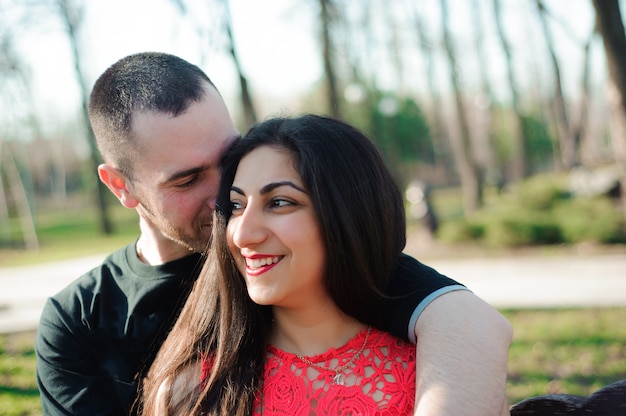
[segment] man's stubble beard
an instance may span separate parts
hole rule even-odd
[[[164,237],[176,243],[186,249],[191,253],[205,253],[208,249],[210,245],[212,225],[212,218],[207,221],[202,220],[198,224],[194,224],[193,229],[198,232],[193,235],[189,235],[184,229],[180,228],[165,220],[166,216],[157,216],[149,206],[143,202],[139,203],[144,212],[144,220],[147,220],[155,226]],[[209,229],[208,235],[204,236],[205,228]],[[211,225],[202,225],[207,223]]]
[[[168,223],[159,223],[161,232],[165,237],[177,243],[191,252],[198,253],[205,253],[208,249],[210,245],[211,235],[211,231],[208,232],[206,236],[204,235],[206,226],[200,225],[194,225],[193,229],[198,231],[193,235],[189,235],[183,230],[175,227]]]

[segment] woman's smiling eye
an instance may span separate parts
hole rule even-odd
[[[270,202],[270,206],[273,207],[281,207],[295,205],[293,204],[295,203],[290,200],[285,199],[281,198],[273,198]]]
[[[235,201],[230,201],[230,208],[231,212],[235,212],[243,209],[243,205],[241,202]]]

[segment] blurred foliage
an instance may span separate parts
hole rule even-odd
[[[422,111],[416,102],[410,98],[384,97],[378,104],[372,108],[372,123],[373,131],[371,135],[383,153],[389,160],[401,163],[418,162],[430,164],[434,163],[434,151],[427,122]]]
[[[469,217],[444,218],[440,217],[441,226],[436,236],[443,242],[450,243],[479,242],[489,247],[504,248],[538,245],[563,244],[573,244],[588,242],[607,244],[626,243],[626,220],[620,211],[616,201],[607,196],[582,197],[574,195],[567,190],[566,178],[562,175],[544,174],[532,177],[527,180],[500,193],[494,192],[489,195],[483,208]]]
[[[524,139],[528,173],[531,174],[548,170],[553,167],[555,139],[551,134],[548,121],[538,113],[528,113],[522,116],[522,128]],[[514,133],[515,122],[514,121],[515,115],[509,107],[494,107],[492,121],[495,153],[497,158],[497,162],[499,166],[507,166],[511,161],[513,157],[513,150],[511,138]]]
[[[535,114],[528,114],[522,117],[522,130],[524,135],[526,148],[526,156],[530,173],[544,171],[551,166],[554,156],[554,143],[549,130],[549,125],[545,119]]]
[[[434,152],[427,120],[422,110],[416,101],[411,98],[394,95],[380,91],[361,88],[359,99],[352,102],[344,101],[344,117],[346,121],[358,127],[375,142],[387,160],[390,164],[415,162],[434,163]]]
[[[572,199],[568,204],[558,204],[552,212],[555,220],[559,225],[563,234],[564,241],[568,243],[574,243],[582,241],[592,241],[606,243],[624,243],[626,239],[626,227],[624,218],[609,198],[592,197]]]
[[[392,171],[401,184],[407,184],[412,178],[410,173],[416,165],[423,164],[433,165],[435,161],[435,153],[428,121],[424,112],[417,101],[409,97],[368,87],[363,83],[352,83],[346,89],[348,97],[342,97],[341,103],[342,109],[342,119],[358,128],[375,143]],[[322,99],[324,88],[323,84],[316,84],[303,99],[303,107],[307,112],[320,113],[325,113]]]

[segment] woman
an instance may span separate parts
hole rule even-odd
[[[383,288],[394,264],[405,244],[405,218],[402,195],[376,148],[361,132],[342,122],[319,116],[308,115],[297,118],[277,118],[258,124],[225,155],[209,258],[173,330],[165,342],[144,383],[143,406],[144,414],[208,414],[237,415],[260,414],[412,414],[415,389],[415,352],[414,347],[379,330],[383,316]]]

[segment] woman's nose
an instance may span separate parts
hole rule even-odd
[[[255,208],[254,205],[248,204],[241,215],[237,216],[231,217],[229,227],[231,227],[234,244],[241,248],[250,246],[264,241],[267,235],[262,210]]]

